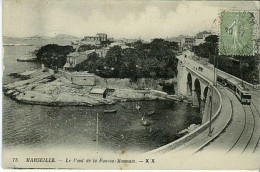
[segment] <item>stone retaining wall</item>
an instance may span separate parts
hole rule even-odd
[[[161,79],[145,78],[141,78],[136,81],[137,82],[133,82],[128,78],[121,79],[119,78],[103,78],[96,76],[95,77],[95,82],[97,86],[108,87],[118,88],[120,89],[129,88],[133,89],[140,90],[144,88],[149,88],[155,90],[162,91],[162,87],[160,84],[164,82],[172,83],[176,83],[174,87],[174,88],[176,92],[177,86],[177,84],[176,79],[171,79],[167,80]]]

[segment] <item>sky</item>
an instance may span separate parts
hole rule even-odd
[[[219,10],[222,9],[259,9],[259,2],[241,2],[232,1],[228,2],[218,1],[213,2],[207,1],[144,1],[138,0],[134,1],[118,0],[110,0],[102,1],[94,0],[90,1],[86,0],[3,0],[3,35],[15,37],[27,37],[36,35],[53,37],[58,34],[67,34],[79,37],[95,35],[97,33],[107,33],[108,37],[121,38],[136,38],[147,39],[172,37],[180,35],[194,35],[200,31],[208,30],[212,30],[213,21],[218,18]]]

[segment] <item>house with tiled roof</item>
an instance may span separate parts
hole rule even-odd
[[[205,38],[211,35],[212,35],[212,33],[205,30],[206,31],[200,32],[198,33],[195,38],[195,44],[196,46],[201,44],[205,42]]]

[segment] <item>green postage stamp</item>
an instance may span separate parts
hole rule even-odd
[[[219,54],[222,55],[236,55],[245,56],[254,55],[254,34],[256,21],[254,12],[250,11],[221,11],[220,16],[220,31]]]

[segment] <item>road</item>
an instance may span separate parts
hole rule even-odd
[[[204,131],[191,140],[177,148],[167,153],[176,154],[186,152],[193,154],[200,154],[207,153],[211,151],[217,151],[227,154],[239,153],[240,154],[259,154],[260,124],[260,92],[255,90],[251,91],[252,93],[252,101],[251,105],[242,105],[235,95],[226,87],[219,86],[217,87],[221,94],[223,102],[222,103],[222,109],[220,115],[212,125],[213,130],[211,138],[209,135],[209,131],[208,129]]]
[[[252,154],[259,153],[260,149],[259,141],[260,139],[260,90],[255,89],[251,89],[252,100],[251,105],[242,105],[236,96],[229,89],[218,84],[217,87],[221,94],[223,102],[222,103],[222,109],[220,114],[216,121],[212,124],[213,132],[211,137],[208,136],[209,131],[207,130],[203,132],[187,143],[172,151],[175,152],[181,150],[190,150],[197,153],[219,150],[223,151],[226,154],[238,153],[243,154]],[[206,65],[200,61],[193,58],[193,61],[195,61],[206,67]],[[188,57],[191,57],[192,55],[188,53]],[[222,75],[227,75],[227,74],[222,72]],[[202,75],[206,75],[203,72]],[[218,73],[220,72],[218,69]]]
[[[259,153],[259,149],[260,127],[260,116],[259,111],[260,113],[259,95],[259,91],[252,91],[252,101],[251,105],[242,105],[235,95],[230,91],[226,88],[221,87],[222,93],[226,94],[227,98],[232,101],[233,105],[233,114],[231,122],[224,132],[222,132],[220,136],[202,150],[202,151],[217,150],[223,150],[226,154],[237,153],[244,154],[255,153]]]

